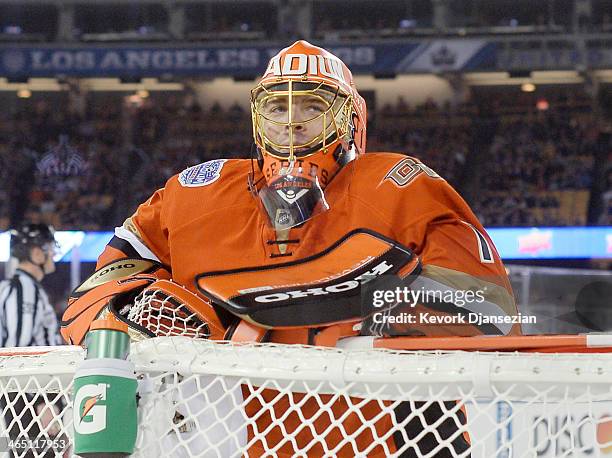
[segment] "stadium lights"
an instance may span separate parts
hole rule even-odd
[[[536,90],[536,86],[532,83],[523,83],[521,86],[521,90],[524,92],[533,92]]]
[[[136,93],[133,94],[125,97],[125,100],[128,105],[134,107],[141,107],[143,103],[143,99]]]
[[[30,90],[26,88],[24,89],[19,89],[17,92],[17,97],[22,98],[30,98],[32,94]]]
[[[548,110],[550,106],[548,101],[544,98],[540,98],[536,103],[536,108],[540,111],[544,111]]]

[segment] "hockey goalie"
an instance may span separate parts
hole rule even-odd
[[[73,293],[62,321],[62,334],[68,343],[81,344],[92,320],[111,314],[129,324],[133,339],[172,335],[208,339],[336,346],[342,339],[358,335],[469,336],[480,334],[508,335],[521,332],[516,325],[472,324],[457,320],[441,320],[436,324],[420,322],[384,327],[372,326],[363,290],[380,278],[391,278],[414,291],[443,290],[445,297],[409,303],[410,310],[423,310],[427,316],[450,317],[473,313],[502,317],[517,314],[506,272],[493,243],[466,203],[443,178],[416,158],[399,153],[366,153],[366,106],[346,65],[330,52],[300,40],[273,57],[251,96],[254,147],[251,159],[216,159],[188,168],[172,178],[119,227],[98,261],[98,270]],[[382,416],[384,405],[341,397],[331,402],[325,396],[317,400],[266,389],[253,396],[254,387],[243,386],[224,389],[242,392],[239,401],[246,400],[239,418],[217,412],[227,423],[215,434],[200,422],[176,433],[200,438],[194,455],[206,456],[206,445],[238,429],[241,440],[237,446],[218,455],[281,456],[364,456],[382,456],[397,452],[404,456],[422,456],[447,441],[435,457],[454,456],[469,449],[469,439],[456,432],[466,419],[460,409],[435,426],[436,433],[421,434],[428,425],[436,422],[449,403],[433,404],[405,421],[421,405],[408,401]],[[468,303],[450,300],[456,291],[481,291],[479,299]],[[363,420],[379,417],[372,428],[361,428]],[[304,419],[315,419],[310,428],[303,427]],[[360,406],[348,414],[348,404]],[[176,416],[187,414],[177,407]]]

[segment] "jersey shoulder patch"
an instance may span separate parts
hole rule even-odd
[[[222,169],[227,159],[216,159],[199,164],[188,168],[182,171],[179,175],[178,180],[181,185],[185,187],[196,187],[205,186],[215,182],[220,178]]]

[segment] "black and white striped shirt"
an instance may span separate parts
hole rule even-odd
[[[58,331],[58,322],[56,314],[49,301],[48,297],[40,283],[31,275],[23,270],[17,269],[13,278],[0,283],[0,347],[8,347],[40,345],[58,345],[60,341]]]

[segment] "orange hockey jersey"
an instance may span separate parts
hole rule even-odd
[[[430,287],[453,292],[480,291],[480,299],[455,307],[448,305],[430,311],[435,314],[476,313],[495,316],[516,314],[516,308],[505,269],[491,240],[469,207],[447,182],[417,159],[393,153],[369,153],[345,166],[324,191],[330,209],[283,235],[288,244],[275,244],[277,233],[269,225],[257,199],[247,189],[247,177],[252,168],[249,160],[217,160],[194,166],[173,177],[145,203],[116,231],[115,236],[99,260],[99,266],[127,254],[161,261],[171,268],[173,280],[196,292],[195,278],[198,273],[258,266],[270,266],[304,258],[327,248],[345,234],[359,228],[373,230],[410,248],[419,256],[424,269],[415,288],[425,291]],[[507,334],[520,332],[518,327],[509,325],[476,325],[468,323],[419,323],[411,324],[409,331],[416,334],[443,335]],[[279,331],[276,340],[291,341],[297,337],[295,330],[288,336]]]

